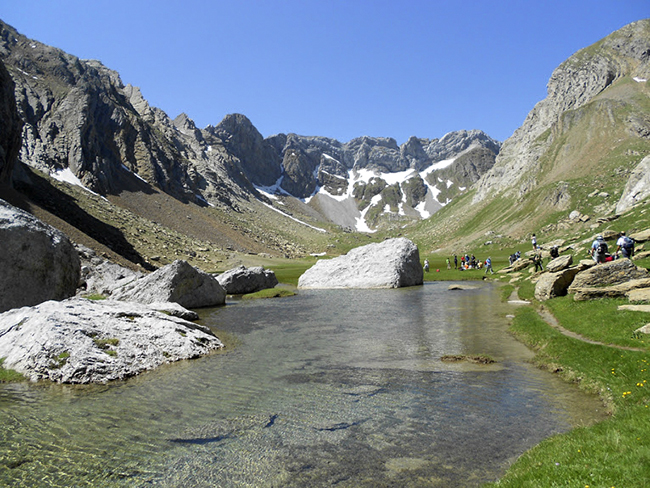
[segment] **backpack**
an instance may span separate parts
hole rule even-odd
[[[608,251],[607,243],[603,240],[598,243],[597,252],[600,254],[606,254]]]
[[[626,250],[630,255],[633,250],[634,250],[634,241],[632,238],[625,236],[622,248]]]

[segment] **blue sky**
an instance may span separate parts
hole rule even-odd
[[[227,113],[244,113],[265,137],[278,133],[327,136],[345,142],[358,136],[393,137],[401,144],[411,136],[434,139],[454,130],[480,129],[502,142],[513,133],[536,103],[546,97],[546,83],[557,66],[574,53],[631,22],[650,17],[649,0],[512,1],[362,0],[236,0],[230,1],[106,0],[0,0],[0,18],[28,37],[59,48],[78,57],[97,59],[120,73],[123,82],[140,87],[145,98],[173,118],[183,111],[201,127],[218,124]]]

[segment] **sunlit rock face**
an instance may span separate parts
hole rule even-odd
[[[410,240],[403,238],[397,238],[352,249],[348,254],[331,259],[322,259],[304,273],[299,279],[298,288],[395,288],[419,285],[423,284],[423,270],[419,260],[419,252],[417,246]]]

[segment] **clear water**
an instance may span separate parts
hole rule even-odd
[[[283,299],[231,302],[224,308],[203,312],[203,323],[212,326],[228,345],[227,350],[196,360],[173,364],[130,380],[102,386],[72,386],[45,384],[0,384],[0,485],[17,486],[305,487],[476,486],[499,477],[516,457],[546,437],[602,418],[599,402],[526,363],[532,354],[507,334],[507,304],[501,303],[494,288],[486,284],[476,290],[448,291],[448,283],[429,283],[424,286],[394,290],[360,290],[301,291],[298,296]],[[493,356],[497,364],[445,363],[439,359],[446,354],[477,354]]]

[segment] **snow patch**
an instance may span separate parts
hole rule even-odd
[[[317,227],[313,226],[294,217],[278,209],[277,209],[271,205],[264,202],[259,202],[261,203],[272,210],[273,210],[278,213],[299,223],[315,230],[326,233],[328,231],[327,230]]]
[[[80,179],[75,175],[69,167],[61,170],[56,171],[49,174],[58,181],[67,183],[76,186],[80,187],[86,191],[92,194],[99,196],[99,195],[88,188],[84,186]]]
[[[647,82],[647,80],[646,78],[634,77],[633,80],[638,83]]]
[[[426,210],[425,211],[426,201],[422,201],[415,207],[414,208],[420,215],[423,219],[426,219],[431,216],[431,213]]]
[[[123,164],[122,163],[121,168],[130,173],[143,182],[147,184],[149,183],[141,177],[141,176],[136,173],[132,171],[127,167]]]

